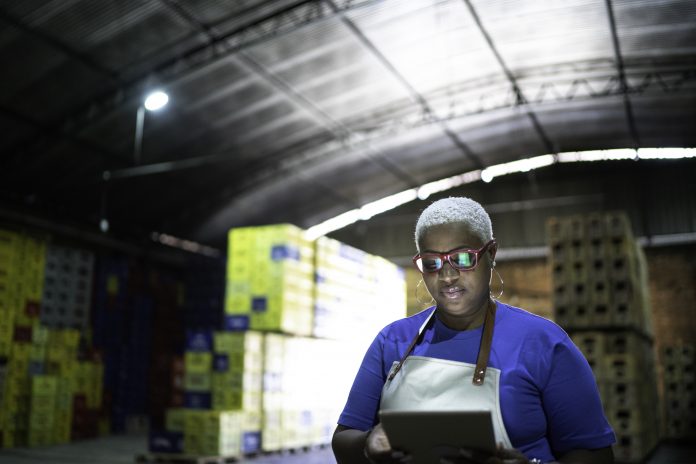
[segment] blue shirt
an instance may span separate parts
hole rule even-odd
[[[551,462],[572,449],[593,449],[607,447],[615,442],[614,434],[604,414],[595,379],[587,361],[565,332],[553,322],[520,309],[498,302],[489,365],[501,370],[499,390],[502,418],[512,445],[529,457]],[[355,379],[345,407],[338,421],[340,425],[365,431],[377,424],[381,391],[393,362],[401,358],[433,308],[429,308],[413,316],[399,320],[382,329],[370,346]],[[483,327],[465,331],[451,330],[434,315],[435,320],[427,329],[411,354],[475,364],[481,338]]]

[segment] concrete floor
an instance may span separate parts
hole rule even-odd
[[[135,464],[137,455],[142,455],[146,449],[146,438],[141,436],[112,436],[98,439],[82,441],[65,445],[49,446],[37,448],[21,448],[0,450],[0,464]],[[274,454],[254,457],[245,459],[237,462],[252,464],[336,464],[330,447],[305,452]],[[696,464],[696,444],[685,444],[663,443],[644,464]]]
[[[136,464],[136,456],[147,455],[147,437],[122,435],[89,440],[63,445],[49,446],[34,448],[20,448],[0,450],[0,464]],[[271,454],[244,459],[236,462],[252,464],[336,464],[330,446],[322,449],[315,449],[304,452]]]

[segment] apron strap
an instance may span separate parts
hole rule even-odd
[[[475,385],[482,385],[484,381],[492,342],[494,325],[495,321],[496,306],[495,302],[491,302],[488,306],[484,322],[484,326],[478,355],[473,377],[472,382]]]
[[[391,381],[396,375],[400,370],[403,364],[425,331],[425,329],[433,319],[436,309],[434,309],[430,314],[426,320],[421,326],[418,333],[414,338],[402,357],[397,365],[388,376],[388,380]]]
[[[482,385],[484,381],[493,337],[493,330],[495,322],[496,302],[490,301],[485,315],[483,331],[472,382],[475,385]],[[420,339],[426,328],[433,319],[436,310],[433,310],[421,327],[397,365],[388,376],[388,380],[391,381],[401,369],[406,359]]]

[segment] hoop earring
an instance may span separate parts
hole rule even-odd
[[[435,300],[432,297],[432,295],[430,295],[430,301],[425,302],[421,300],[420,296],[418,291],[421,284],[424,284],[424,281],[421,279],[418,283],[415,290],[416,301],[421,305],[424,306],[432,304]]]
[[[504,291],[504,282],[502,278],[498,272],[495,268],[496,267],[492,267],[491,278],[490,280],[492,281],[493,272],[496,274],[500,282],[500,291],[498,295],[493,297],[493,293],[492,293],[489,288],[489,293],[490,297],[494,300],[497,300],[503,295]],[[489,284],[490,286],[490,282],[489,280]]]

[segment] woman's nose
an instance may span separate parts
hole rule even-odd
[[[447,260],[445,262],[440,270],[438,275],[439,279],[446,282],[450,282],[459,278],[459,271],[452,266]]]

